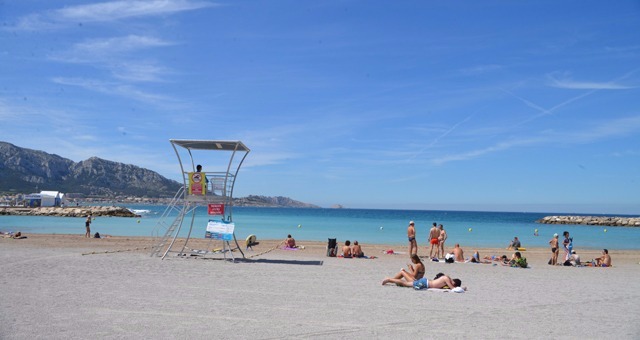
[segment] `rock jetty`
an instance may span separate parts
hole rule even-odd
[[[606,226],[615,226],[640,227],[640,217],[623,217],[591,216],[547,216],[536,221],[537,223],[548,224],[572,224],[583,225]]]
[[[94,216],[127,217],[140,217],[127,208],[114,206],[86,206],[82,207],[48,207],[30,208],[4,207],[0,208],[0,215],[14,215],[37,216],[79,217],[85,217],[90,214]]]

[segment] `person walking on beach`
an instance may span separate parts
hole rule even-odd
[[[568,231],[564,231],[563,234],[564,238],[563,242],[563,246],[565,253],[565,262],[571,259],[571,252],[573,248],[572,242],[572,238],[570,236]]]
[[[91,214],[87,216],[85,223],[86,232],[85,235],[86,238],[91,238],[91,234],[90,225],[92,222],[92,216]]]
[[[439,245],[439,251],[437,255],[435,255],[439,258],[440,256],[444,257],[445,255],[444,248],[444,244],[447,238],[447,234],[442,224],[439,225],[440,234],[438,239]]]
[[[550,265],[556,265],[559,253],[559,244],[558,235],[559,234],[555,233],[552,238],[549,242],[551,249],[552,256],[549,262]]]
[[[409,248],[409,256],[416,255],[418,246],[417,248],[416,234],[415,225],[414,221],[410,221],[409,224],[407,231],[408,236]]]
[[[440,231],[437,226],[436,222],[434,222],[429,234],[429,242],[431,245],[429,257],[434,258],[434,251],[435,249],[435,254],[436,258],[438,256],[439,248],[439,242],[438,240],[440,235]]]

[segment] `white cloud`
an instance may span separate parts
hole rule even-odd
[[[454,161],[464,161],[477,158],[489,154],[519,147],[526,146],[548,144],[580,144],[591,143],[600,140],[612,138],[622,138],[633,134],[637,134],[640,129],[640,116],[633,116],[609,121],[604,123],[600,122],[593,123],[591,126],[580,131],[577,130],[559,133],[549,132],[526,139],[511,140],[499,143],[483,148],[456,154],[452,154],[432,159],[433,164],[440,165]]]
[[[561,77],[557,77],[553,75],[547,75],[549,81],[548,85],[552,87],[567,89],[592,90],[620,90],[636,88],[633,86],[629,86],[618,83],[616,81],[604,82],[582,81],[575,81],[570,78],[566,76]]]
[[[71,78],[57,77],[52,79],[53,82],[58,84],[81,87],[86,89],[106,94],[124,97],[160,106],[167,105],[167,103],[176,102],[173,98],[166,96],[145,92],[133,86],[123,84],[116,82],[106,82],[98,80],[81,78]]]
[[[165,15],[169,15],[181,12],[216,6],[216,4],[206,1],[174,0],[153,0],[149,1],[114,1],[67,7],[42,13],[36,13],[28,15],[19,19],[16,25],[10,29],[37,31],[63,27],[80,23],[89,22],[107,22],[136,17]]]

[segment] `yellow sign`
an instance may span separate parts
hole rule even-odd
[[[189,195],[206,195],[206,181],[205,174],[198,172],[189,172]]]

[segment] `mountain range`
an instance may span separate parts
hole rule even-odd
[[[174,196],[182,184],[176,181],[168,179],[153,171],[133,165],[110,161],[95,157],[78,162],[41,151],[18,147],[12,144],[0,141],[0,192],[11,193],[31,193],[43,190],[58,191],[66,193],[82,194],[87,196],[102,197],[134,196],[138,197],[169,198]],[[275,197],[252,195],[242,198],[234,198],[234,205],[245,206],[318,207],[307,203],[296,201],[286,197]]]

